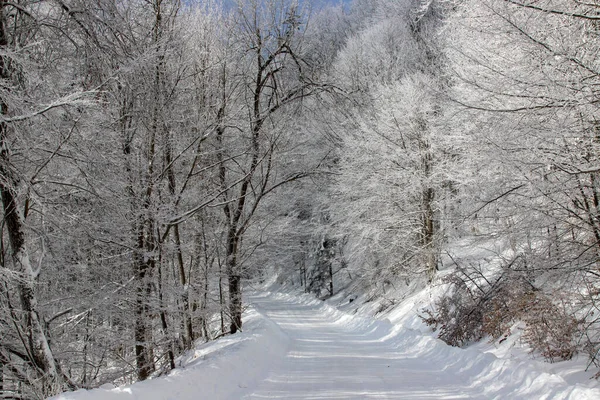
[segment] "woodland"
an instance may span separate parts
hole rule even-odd
[[[600,364],[600,163],[600,0],[359,0],[327,3],[292,0],[237,0],[228,5],[209,0],[0,0],[0,191],[2,206],[0,245],[0,399],[42,399],[65,391],[146,380],[175,368],[178,357],[195,345],[243,330],[243,290],[273,277],[324,299],[342,290],[397,302],[388,293],[410,292],[428,285],[447,285],[446,294],[421,316],[445,342],[457,346],[506,335],[517,320],[523,323],[524,338],[537,356],[553,362],[585,353],[594,369]],[[463,249],[487,248],[485,257],[467,256]]]

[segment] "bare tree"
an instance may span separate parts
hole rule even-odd
[[[279,177],[274,169],[282,139],[288,133],[282,131],[278,122],[290,107],[298,107],[305,98],[323,90],[324,86],[313,80],[310,66],[304,60],[302,37],[306,26],[307,15],[295,1],[275,1],[264,2],[240,2],[232,29],[239,52],[235,54],[238,71],[231,77],[225,75],[224,80],[242,78],[234,83],[238,90],[238,96],[244,101],[240,104],[228,104],[225,96],[221,106],[223,120],[227,113],[239,107],[236,127],[232,128],[222,124],[217,127],[219,146],[226,146],[224,139],[227,132],[238,132],[239,136],[233,139],[238,143],[244,143],[240,156],[225,147],[220,148],[220,161],[221,200],[227,231],[225,248],[229,295],[230,332],[234,333],[241,328],[242,304],[242,241],[262,200],[275,189],[283,184],[304,177],[308,171],[295,171],[287,176]]]

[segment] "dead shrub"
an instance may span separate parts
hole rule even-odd
[[[540,354],[547,360],[552,362],[571,359],[577,350],[577,345],[574,339],[581,330],[581,326],[582,322],[567,314],[564,309],[557,307],[555,303],[546,296],[538,295],[531,299],[528,303],[523,305],[523,309],[521,314],[521,318],[526,324],[523,335],[523,339],[531,346],[531,352]]]
[[[553,302],[548,296],[537,290],[521,271],[518,257],[503,268],[501,272],[493,279],[486,278],[479,267],[460,268],[445,280],[450,286],[449,293],[438,300],[433,309],[423,310],[421,317],[424,322],[438,332],[438,337],[451,346],[462,347],[487,337],[496,340],[511,333],[510,328],[516,321],[523,321],[525,325],[523,339],[531,346],[532,352],[538,353],[551,362],[569,359],[575,354],[577,347],[575,339],[581,328],[581,323]]]

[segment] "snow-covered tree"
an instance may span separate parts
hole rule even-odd
[[[536,1],[460,1],[444,32],[446,52],[454,85],[451,97],[464,133],[471,137],[469,159],[473,174],[466,195],[475,201],[470,212],[476,230],[489,246],[495,247],[504,266],[513,270],[509,275],[527,281],[529,288],[551,296],[570,296],[575,305],[565,312],[589,320],[586,336],[596,343],[595,319],[590,317],[596,301],[595,295],[598,241],[597,212],[597,114],[598,48],[596,19],[598,4],[558,0]]]
[[[442,8],[436,1],[426,5],[403,2],[379,2],[372,24],[352,37],[338,57],[335,70],[359,106],[351,111],[355,123],[342,137],[343,144],[339,151],[341,176],[337,179],[336,205],[332,208],[336,227],[347,236],[347,249],[364,280],[384,286],[399,279],[423,274],[431,279],[437,270],[439,254],[444,237],[446,203],[452,194],[453,176],[458,160],[452,134],[444,125],[443,94],[447,85],[442,68],[443,55],[437,45],[436,30],[441,27]]]

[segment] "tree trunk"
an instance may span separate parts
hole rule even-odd
[[[22,217],[18,210],[16,197],[14,189],[17,183],[3,166],[8,164],[8,152],[6,148],[6,136],[7,126],[3,122],[0,126],[0,145],[2,149],[0,153],[0,173],[5,179],[0,180],[0,192],[2,200],[4,213],[4,222],[10,241],[13,262],[16,270],[22,274],[17,285],[19,291],[27,338],[28,352],[32,359],[30,360],[35,367],[43,372],[43,386],[48,389],[55,385],[62,386],[62,378],[57,364],[52,353],[42,319],[39,313],[37,299],[35,293],[35,282],[37,278],[37,272],[33,270],[24,238]],[[4,103],[1,110],[6,111]]]
[[[239,270],[239,266],[237,262],[238,238],[231,228],[228,238],[227,255],[227,267],[228,281],[229,297],[230,329],[230,334],[235,334],[242,326],[242,304],[241,281],[241,275]]]
[[[333,279],[333,264],[330,260],[329,263],[329,267],[328,265],[330,278],[329,287],[329,291],[330,297],[333,296],[334,292]]]
[[[212,263],[206,263],[204,270],[203,279],[204,279],[203,284],[202,302],[201,309],[201,322],[202,334],[207,341],[209,338],[209,330],[207,314],[208,310],[209,278],[209,268]],[[219,294],[221,297],[221,292],[219,289]]]
[[[134,330],[135,348],[136,364],[137,380],[142,381],[148,379],[153,370],[147,347],[146,321],[147,317],[145,311],[146,290],[140,281],[136,290],[135,317],[135,326]]]
[[[184,331],[184,349],[191,349],[195,337],[190,313],[188,281],[185,272],[185,267],[183,259],[183,254],[181,246],[181,241],[179,229],[179,225],[175,225],[173,232],[174,235],[177,259],[178,273],[182,292],[181,296]],[[169,168],[170,173],[168,174],[172,175],[172,168]]]
[[[190,349],[195,339],[190,311],[190,307],[188,283],[188,278],[185,272],[185,265],[183,257],[179,224],[175,224],[172,229],[176,255],[177,269],[177,273],[181,289],[182,320],[184,328],[183,347],[186,349]],[[170,195],[175,199],[176,193],[176,184],[175,175],[172,166],[172,154],[170,142],[171,138],[168,132],[166,132],[165,159],[166,170]]]
[[[422,208],[423,217],[422,226],[422,243],[425,254],[425,261],[428,278],[431,281],[435,275],[438,269],[435,245],[435,229],[434,218],[433,203],[435,195],[434,189],[430,188],[424,189]]]
[[[424,252],[424,262],[427,276],[429,281],[432,281],[438,270],[435,237],[436,233],[434,205],[436,191],[430,185],[429,181],[432,174],[433,163],[434,161],[430,143],[426,137],[419,140],[419,149],[421,153],[421,167],[423,171],[424,179],[423,183],[424,187],[421,196],[421,245]],[[418,122],[420,134],[425,135],[427,131],[427,124],[425,120],[420,118]]]
[[[137,377],[139,381],[146,380],[155,369],[152,349],[150,348],[148,339],[150,335],[149,328],[146,323],[149,318],[149,301],[151,290],[151,285],[148,278],[148,273],[153,270],[155,266],[155,262],[153,253],[155,249],[153,237],[153,222],[151,218],[142,218],[141,225],[139,228],[137,246],[137,253],[134,259],[134,274],[137,285],[136,290],[136,298],[134,310],[135,320],[135,324],[134,333]],[[149,201],[149,194],[147,191],[147,204],[145,204],[145,213],[148,213]],[[148,191],[152,190],[148,187]]]
[[[219,263],[219,283],[218,281],[219,289],[219,293],[220,315],[220,320],[221,334],[225,334],[225,317],[224,313],[226,305],[225,304],[225,300],[223,292],[223,276],[222,265],[220,261]]]
[[[158,265],[157,272],[158,270],[158,291],[159,303],[161,326],[164,334],[168,339],[168,350],[169,366],[171,370],[175,368],[175,358],[173,348],[174,342],[171,338],[168,325],[163,295],[162,272],[162,259],[160,259]]]

